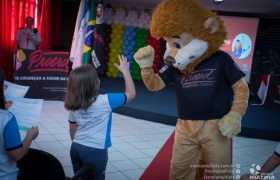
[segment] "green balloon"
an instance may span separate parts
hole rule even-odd
[[[142,47],[142,45],[139,41],[139,43],[136,43],[136,48],[138,49]]]
[[[142,79],[141,75],[137,75],[139,76],[136,76],[136,80],[141,81]]]
[[[143,38],[147,39],[148,38],[148,34],[146,32],[143,36]]]

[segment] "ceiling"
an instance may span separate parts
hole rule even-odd
[[[214,4],[212,0],[197,0],[200,2],[208,8],[214,11],[225,12],[231,14],[237,14],[235,15],[242,14],[248,16],[261,17],[266,18],[280,18],[280,0],[225,0],[220,4]],[[144,8],[153,9],[155,6],[163,0],[103,0],[104,5],[108,4],[108,3],[114,6],[121,5],[125,7],[132,7],[132,6],[140,8]]]

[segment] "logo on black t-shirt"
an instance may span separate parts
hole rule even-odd
[[[206,86],[213,86],[213,84],[215,81],[214,75],[215,69],[204,69],[206,70],[201,70],[195,71],[187,75],[182,77],[182,79],[181,83],[183,88],[201,87]]]

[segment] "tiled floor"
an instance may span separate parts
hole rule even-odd
[[[174,130],[175,127],[120,115],[113,113],[112,138],[112,146],[109,150],[109,159],[106,171],[106,180],[138,180],[141,175],[168,138]],[[37,139],[31,144],[32,148],[41,149],[50,153],[57,157],[63,166],[65,171],[66,176],[71,177],[73,174],[69,153],[71,142],[68,130],[68,114],[63,106],[63,102],[59,101],[44,101],[43,106],[38,124],[40,133]],[[261,166],[274,150],[278,143],[279,142],[239,137],[235,137],[233,140],[233,165],[234,177],[235,177],[246,172],[249,173],[253,164]],[[280,179],[280,166],[273,173],[276,179]],[[21,136],[24,137],[26,133],[21,130]]]

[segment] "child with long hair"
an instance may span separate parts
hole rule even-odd
[[[70,155],[73,167],[74,173],[81,169],[85,165],[92,165],[94,168],[94,173],[93,175],[95,180],[105,180],[105,172],[108,159],[108,149],[111,145],[111,141],[110,137],[112,122],[112,110],[129,102],[135,98],[136,92],[134,84],[129,71],[129,63],[125,56],[119,56],[120,64],[113,64],[123,73],[125,84],[125,93],[119,93],[97,94],[100,86],[100,81],[97,73],[92,65],[84,65],[75,69],[70,73],[69,78],[67,92],[64,106],[69,112],[69,118],[70,134],[72,141]]]
[[[19,161],[28,151],[32,142],[39,134],[38,127],[34,126],[28,130],[26,136],[22,142],[21,139],[17,122],[15,117],[13,114],[6,110],[6,104],[3,87],[4,83],[4,71],[0,68],[0,180],[16,180],[18,175],[18,169],[16,161]]]

